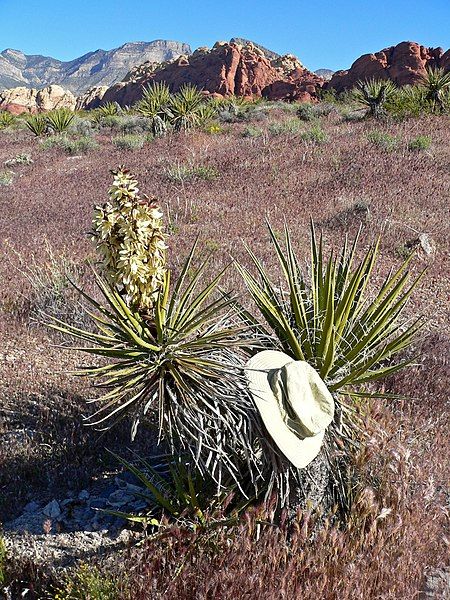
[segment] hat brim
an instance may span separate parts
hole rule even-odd
[[[249,360],[245,368],[245,372],[249,385],[249,389],[266,428],[268,432],[278,447],[290,462],[298,468],[305,468],[320,452],[325,432],[321,431],[316,435],[302,439],[290,430],[284,421],[277,402],[270,385],[268,377],[269,372],[280,368],[293,361],[292,357],[278,351],[266,350],[257,354]]]

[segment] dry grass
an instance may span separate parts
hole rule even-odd
[[[251,519],[241,525],[231,546],[226,543],[226,532],[218,533],[217,552],[197,543],[194,535],[171,531],[164,544],[152,545],[133,558],[136,598],[297,598],[415,598],[426,568],[445,564],[448,505],[448,471],[450,444],[448,439],[449,339],[448,331],[450,280],[448,265],[450,166],[450,143],[447,117],[429,117],[375,126],[400,142],[391,152],[369,142],[367,136],[376,127],[369,122],[345,122],[334,112],[320,121],[328,143],[316,144],[301,139],[311,124],[301,122],[298,131],[269,135],[270,123],[293,118],[280,110],[273,110],[268,119],[257,123],[264,135],[243,137],[249,122],[229,124],[222,133],[195,132],[156,139],[125,156],[104,133],[96,137],[100,147],[89,156],[69,157],[57,147],[43,153],[27,131],[1,132],[0,163],[24,152],[33,156],[33,164],[17,166],[11,186],[0,186],[1,225],[0,354],[0,496],[0,519],[11,518],[35,495],[51,498],[56,488],[81,487],[89,478],[110,467],[102,447],[124,448],[129,442],[126,428],[99,440],[98,434],[80,425],[89,390],[66,373],[79,359],[52,347],[53,339],[41,328],[30,325],[30,285],[13,267],[15,251],[41,265],[46,262],[45,238],[56,254],[64,252],[78,266],[93,255],[88,233],[94,204],[104,202],[110,182],[110,169],[125,161],[136,174],[142,190],[165,204],[173,233],[170,258],[175,269],[199,232],[207,247],[217,248],[214,270],[229,261],[230,254],[246,263],[241,240],[246,241],[269,266],[274,264],[264,223],[266,216],[279,232],[286,218],[301,256],[308,257],[308,224],[310,216],[323,228],[327,247],[336,246],[346,232],[354,234],[363,222],[362,247],[383,229],[381,278],[398,261],[402,246],[422,233],[428,233],[436,243],[435,255],[418,254],[415,269],[428,268],[427,277],[408,308],[411,315],[425,313],[431,321],[427,333],[418,349],[423,364],[385,383],[386,390],[410,395],[416,399],[372,408],[375,418],[383,426],[374,432],[367,466],[374,490],[367,528],[344,532],[328,527],[312,542],[301,527],[291,538],[294,551],[286,552],[286,532],[268,529],[256,543]],[[212,179],[170,180],[166,171],[172,164],[203,164],[218,174]],[[409,152],[408,141],[424,134],[433,140],[429,152]],[[227,286],[243,293],[243,285],[232,268],[227,275]],[[386,519],[375,519],[383,508],[393,509]],[[183,574],[173,579],[179,565],[183,563]],[[357,536],[367,534],[364,544]]]

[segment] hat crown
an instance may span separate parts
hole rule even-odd
[[[310,437],[316,435],[325,430],[332,420],[334,415],[334,402],[332,396],[315,370],[305,361],[292,361],[269,373],[269,380],[272,391],[278,403],[286,423],[298,435],[302,437]]]

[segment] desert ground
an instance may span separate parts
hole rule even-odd
[[[309,596],[327,598],[416,598],[428,575],[445,564],[449,546],[449,490],[448,392],[450,384],[450,283],[449,252],[450,226],[450,133],[448,116],[426,116],[401,120],[346,119],[338,106],[312,123],[299,120],[292,105],[261,102],[255,109],[210,128],[177,133],[154,139],[145,138],[141,148],[121,148],[112,140],[121,133],[117,124],[90,132],[97,145],[81,153],[47,145],[22,126],[0,131],[1,210],[0,317],[0,520],[7,536],[29,503],[45,504],[92,488],[121,470],[107,448],[129,458],[131,449],[146,452],[155,439],[144,429],[132,445],[127,422],[104,434],[83,425],[82,417],[91,410],[85,401],[94,393],[88,382],[70,374],[85,358],[60,346],[61,338],[42,324],[43,313],[83,319],[76,294],[65,281],[67,273],[91,290],[93,281],[89,263],[96,260],[90,233],[94,205],[104,204],[111,181],[110,170],[125,164],[137,177],[141,192],[160,201],[169,237],[168,261],[176,272],[197,235],[204,251],[216,251],[209,271],[217,272],[234,258],[249,265],[244,242],[277,274],[265,220],[279,233],[287,222],[299,256],[308,262],[310,218],[323,233],[326,252],[339,247],[346,235],[352,240],[361,226],[359,252],[381,233],[381,248],[374,283],[379,282],[413,250],[412,272],[427,271],[407,306],[408,319],[424,315],[428,321],[411,352],[416,358],[413,366],[381,383],[377,389],[406,396],[401,400],[370,400],[370,439],[365,456],[368,471],[387,487],[377,500],[378,515],[361,526],[368,540],[360,546],[349,544],[349,532],[330,530],[329,536],[311,542],[311,552],[279,557],[275,550],[277,533],[266,533],[259,548],[244,525],[233,542],[233,554],[225,539],[214,542],[223,549],[217,554],[174,531],[163,540],[127,550],[118,568],[110,568],[106,558],[85,554],[84,559],[114,580],[120,571],[120,595],[98,596],[116,598],[152,598],[288,598]],[[22,575],[36,591],[60,578],[29,558],[21,558]],[[244,305],[250,303],[241,279],[232,264],[224,276],[223,287],[238,293]],[[11,164],[7,162],[26,153],[31,164]],[[423,135],[430,140],[423,148],[410,143]],[[51,524],[36,537],[57,535]],[[175,576],[183,563],[184,577]],[[299,549],[305,532],[299,529]]]

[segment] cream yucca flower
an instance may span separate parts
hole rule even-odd
[[[111,283],[115,284],[122,293],[128,305],[139,310],[148,310],[153,307],[157,293],[163,283],[166,270],[166,237],[163,226],[161,208],[153,201],[141,201],[137,182],[131,173],[121,166],[117,171],[113,171],[114,178],[112,186],[109,191],[110,200],[103,205],[96,207],[93,221],[94,239],[103,264],[104,271]]]

